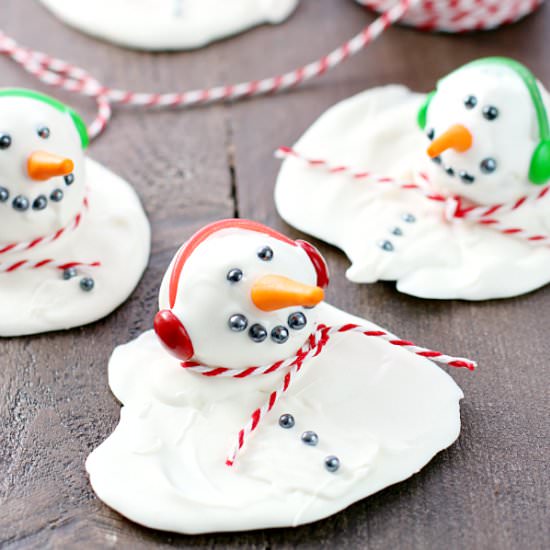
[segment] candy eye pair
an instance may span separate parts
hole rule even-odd
[[[10,147],[12,143],[12,139],[10,135],[3,132],[0,136],[0,150],[5,150]],[[48,139],[50,136],[50,130],[47,126],[42,126],[37,129],[37,134],[40,138],[44,139]]]
[[[258,258],[264,261],[271,261],[274,255],[273,250],[268,246],[264,246],[259,249],[257,253]],[[238,268],[233,268],[228,272],[226,276],[227,280],[232,283],[236,283],[242,280],[243,276],[243,272]]]
[[[482,108],[482,113],[485,119],[492,121],[496,119],[499,115],[499,111],[497,107],[491,105],[487,105]],[[476,96],[472,95],[468,95],[464,100],[464,106],[468,109],[472,109],[476,107],[478,103]]]
[[[497,167],[496,160],[492,158],[487,158],[482,160],[480,164],[480,169],[482,173],[489,174],[495,171]],[[499,111],[497,107],[491,105],[487,105],[482,108],[482,113],[485,119],[492,121],[496,119],[499,115]],[[473,95],[469,95],[464,99],[464,104],[467,109],[471,109],[475,108],[478,102],[477,98]]]

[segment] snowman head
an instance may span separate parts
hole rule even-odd
[[[323,288],[329,283],[327,265],[319,252],[310,244],[300,240],[294,241],[261,224],[246,220],[223,220],[206,226],[182,246],[172,261],[161,285],[159,302],[161,310],[155,317],[155,331],[168,350],[182,360],[192,359],[211,366],[238,368],[268,364],[291,356],[305,343],[316,326],[316,305],[323,300]]]
[[[547,110],[550,106],[548,93],[527,68],[512,59],[494,57],[476,60],[458,69],[440,81],[420,110],[418,120],[431,142],[427,152],[434,162],[432,175],[437,184],[453,193],[465,196],[478,203],[485,204],[512,200],[525,192],[529,184],[543,184],[550,181],[550,128]]]
[[[68,224],[81,208],[85,193],[84,150],[88,143],[86,128],[82,120],[75,112],[56,100],[34,91],[21,89],[0,89],[0,243],[24,241],[52,233]]]

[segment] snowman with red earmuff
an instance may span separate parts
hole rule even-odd
[[[215,222],[198,231],[178,250],[162,281],[154,328],[115,350],[108,365],[111,390],[124,405],[119,426],[88,458],[86,465],[93,488],[103,501],[134,521],[156,528],[186,533],[239,530],[296,525],[323,518],[388,485],[409,477],[457,438],[460,429],[459,402],[463,393],[448,375],[426,358],[438,355],[393,336],[368,321],[340,311],[324,302],[324,290],[330,280],[323,256],[309,243],[293,240],[257,222],[239,219]],[[449,365],[464,366],[452,359],[445,360]]]
[[[135,192],[126,182],[86,156],[85,151],[89,141],[85,124],[76,112],[55,99],[32,90],[9,88],[0,90],[0,311],[0,336],[15,336],[69,328],[94,321],[108,314],[125,300],[138,282],[148,260],[150,236],[149,225]]]
[[[275,199],[278,211],[287,222],[344,250],[352,263],[346,274],[353,282],[370,283],[380,280],[395,280],[399,291],[423,298],[479,300],[510,297],[528,292],[550,282],[550,192],[550,95],[526,66],[510,58],[492,57],[471,61],[440,80],[435,91],[425,95],[412,92],[403,86],[391,85],[369,90],[336,105],[323,115],[293,147],[294,155],[284,162],[276,184]],[[330,168],[322,169],[319,158]],[[298,206],[308,203],[307,210]]]
[[[182,360],[194,358],[205,363],[237,368],[242,366],[272,362],[288,356],[301,347],[317,324],[315,307],[323,300],[325,288],[329,281],[328,270],[324,260],[315,248],[305,241],[293,241],[273,231],[266,233],[264,227],[249,221],[230,220],[208,226],[183,247],[176,256],[162,283],[160,294],[161,311],[155,317],[155,331],[166,347]],[[247,247],[247,241],[257,241],[259,236],[268,235],[270,241],[274,240],[285,244],[275,257],[274,249],[268,243],[235,264],[235,251],[229,246],[224,251],[224,238],[208,239],[211,235],[224,231],[229,241],[234,240],[234,233],[240,231],[239,246]],[[201,245],[201,254],[192,254]]]

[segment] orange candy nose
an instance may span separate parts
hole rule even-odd
[[[431,145],[427,150],[428,155],[432,158],[436,157],[445,151],[451,148],[459,152],[466,152],[472,145],[473,141],[473,137],[470,131],[463,125],[459,124],[452,126],[445,132],[432,141]]]
[[[74,164],[72,160],[50,153],[42,151],[35,151],[28,158],[27,164],[28,176],[34,180],[44,181],[56,176],[61,176],[66,175],[72,172],[74,168]]]
[[[279,275],[267,275],[258,279],[254,284],[251,290],[251,298],[256,307],[263,311],[273,311],[284,308],[294,306],[300,306],[313,307],[322,301],[324,297],[324,292],[320,287],[307,285]]]

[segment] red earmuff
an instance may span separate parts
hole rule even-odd
[[[325,288],[329,285],[330,277],[328,267],[326,261],[316,247],[315,247],[306,241],[300,240],[295,240],[296,245],[303,249],[311,260],[317,274],[317,287]]]
[[[178,318],[169,310],[164,309],[158,312],[155,317],[154,322],[154,330],[164,346],[174,356],[183,361],[189,360],[194,354],[193,346],[190,338],[184,326]]]

